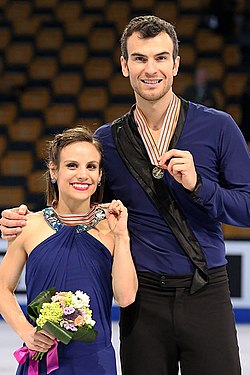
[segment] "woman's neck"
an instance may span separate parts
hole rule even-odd
[[[89,212],[91,208],[91,206],[90,202],[86,202],[86,204],[79,204],[79,202],[74,204],[65,204],[65,202],[59,201],[57,205],[54,207],[53,207],[58,214],[85,214]]]

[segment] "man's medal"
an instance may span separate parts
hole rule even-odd
[[[159,166],[158,163],[159,157],[163,154],[167,152],[169,145],[170,141],[175,130],[178,118],[180,106],[180,100],[174,93],[171,102],[170,102],[165,115],[158,142],[156,142],[148,125],[147,120],[142,112],[138,106],[136,108],[134,114],[136,122],[138,126],[138,130],[140,134],[146,149],[151,162],[153,166],[152,171],[152,176],[157,179],[160,179],[164,177],[164,169]]]
[[[164,174],[164,172],[163,168],[155,166],[152,171],[152,174],[154,178],[159,179],[163,178]]]

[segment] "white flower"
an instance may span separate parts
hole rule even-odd
[[[80,308],[84,307],[83,302],[81,300],[77,299],[76,300],[75,302],[74,300],[74,307],[77,309],[82,309]]]
[[[85,317],[85,321],[87,325],[89,325],[94,326],[96,322],[91,317],[91,315],[86,315]]]
[[[76,308],[77,307],[76,304],[78,300],[78,299],[75,294],[72,294],[71,303],[71,305],[75,307]]]
[[[87,294],[82,292],[83,291],[78,290],[75,292],[75,296],[81,301],[83,306],[87,307],[91,306],[89,305],[90,303],[90,298]]]

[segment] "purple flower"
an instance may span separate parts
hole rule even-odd
[[[64,308],[63,309],[64,315],[69,315],[75,312],[75,309],[72,307],[66,307]]]
[[[63,326],[66,330],[77,331],[77,328],[72,324],[68,322],[64,322]]]

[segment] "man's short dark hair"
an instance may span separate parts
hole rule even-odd
[[[127,39],[134,33],[138,31],[142,39],[147,38],[152,38],[156,36],[162,32],[166,32],[173,41],[173,57],[174,61],[178,55],[179,51],[178,39],[175,30],[174,26],[170,23],[158,17],[151,15],[145,16],[139,16],[132,19],[125,28],[121,38],[121,52],[126,61],[128,60]]]

